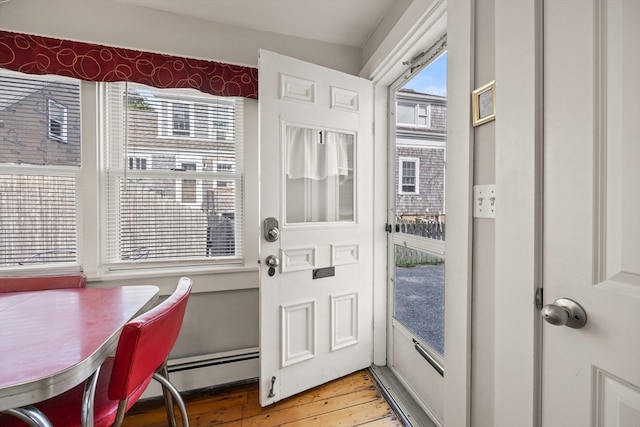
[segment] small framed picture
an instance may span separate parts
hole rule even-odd
[[[494,80],[473,91],[472,94],[472,104],[473,126],[475,127],[495,119],[495,80]]]

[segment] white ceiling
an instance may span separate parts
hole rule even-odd
[[[362,48],[377,26],[393,5],[394,0],[113,0],[120,3],[145,7],[185,16],[198,18],[217,23],[226,24],[252,29]]]

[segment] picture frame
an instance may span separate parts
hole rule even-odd
[[[495,80],[494,80],[480,87],[472,92],[472,104],[473,126],[474,127],[478,126],[491,121],[495,119],[496,112],[495,111]]]

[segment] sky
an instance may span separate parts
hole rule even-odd
[[[422,71],[402,87],[412,89],[418,92],[442,96],[447,96],[446,74],[447,76],[447,52],[446,52],[425,68]]]

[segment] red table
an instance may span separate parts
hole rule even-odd
[[[124,286],[112,288],[85,288],[22,292],[0,293],[0,411],[21,407],[45,400],[72,388],[96,372],[103,362],[115,349],[121,328],[132,318],[152,307],[158,296],[159,289],[155,286]]]

